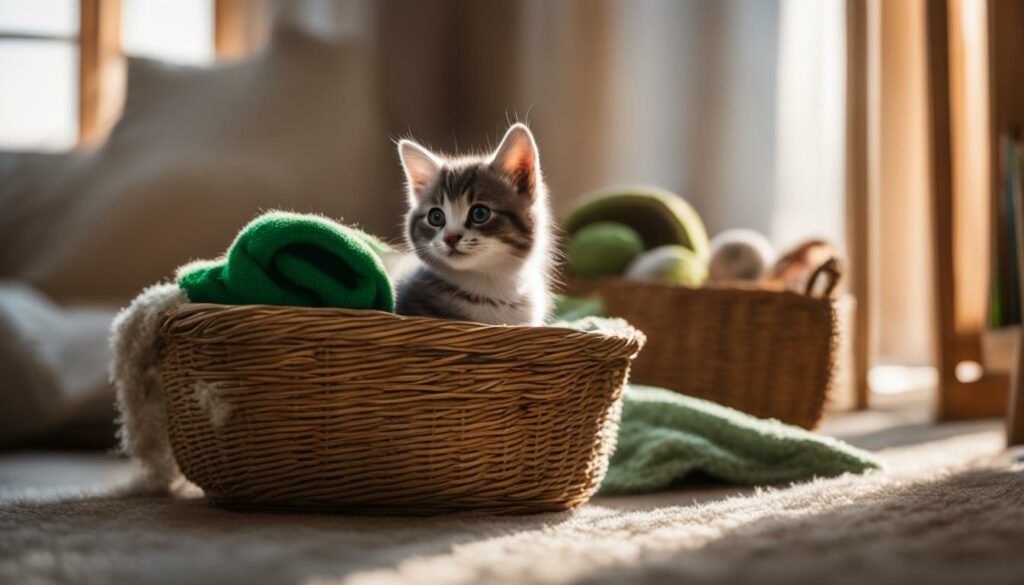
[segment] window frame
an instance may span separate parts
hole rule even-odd
[[[117,104],[123,85],[121,28],[122,0],[79,0],[79,27],[77,35],[41,34],[0,31],[0,39],[63,42],[78,46],[78,137],[77,146],[88,146],[102,141],[119,114]],[[265,5],[261,0],[213,0],[214,55],[217,59],[236,58],[249,54],[262,43],[265,37],[264,22]]]

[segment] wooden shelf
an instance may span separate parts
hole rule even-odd
[[[1001,196],[1001,161],[999,143],[1001,136],[1014,129],[1024,129],[1024,0],[990,0],[987,4],[988,16],[988,43],[990,110],[990,140],[992,189],[990,194],[993,198]],[[1010,369],[1009,400],[1007,415],[1007,440],[1010,445],[1024,444],[1024,361],[1022,355],[1024,343],[1010,344],[1016,346],[1016,357]],[[1003,364],[993,363],[987,366],[994,369],[1003,369]],[[1000,335],[995,331],[990,335]]]

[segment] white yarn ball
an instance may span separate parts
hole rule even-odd
[[[753,230],[738,228],[724,231],[715,236],[710,242],[709,281],[714,282],[737,281],[756,281],[763,278],[774,262],[776,253],[770,242],[761,234]]]

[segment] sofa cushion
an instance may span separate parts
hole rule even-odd
[[[374,232],[392,236],[403,206],[390,138],[382,127],[369,53],[355,45],[330,43],[286,27],[277,32],[266,51],[241,62],[208,68],[172,66],[143,59],[129,59],[127,94],[123,114],[99,151],[74,155],[64,167],[52,170],[48,184],[22,187],[17,195],[6,187],[0,189],[0,203],[17,198],[31,201],[35,193],[49,193],[11,220],[15,232],[31,228],[31,233],[8,237],[19,244],[0,257],[0,271],[31,283],[59,301],[127,301],[146,285],[172,275],[175,267],[191,259],[216,256],[224,251],[238,229],[262,210],[274,208],[319,212],[359,224]],[[396,197],[373,197],[390,191]]]

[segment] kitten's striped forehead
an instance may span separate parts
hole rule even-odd
[[[454,201],[461,199],[471,203],[481,199],[514,207],[529,207],[529,201],[518,194],[509,182],[496,171],[480,163],[460,166],[448,166],[441,170],[436,181],[423,198],[423,202],[432,205],[441,205],[447,198]]]

